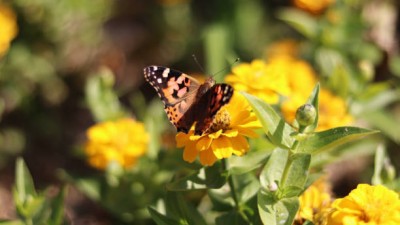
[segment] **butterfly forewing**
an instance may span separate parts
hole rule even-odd
[[[177,129],[177,131],[188,133],[192,125],[196,122],[195,134],[202,134],[208,130],[215,115],[222,106],[228,103],[233,93],[233,89],[230,85],[224,84],[218,84],[214,85],[214,82],[207,81],[204,84],[200,85],[198,81],[192,77],[184,73],[164,67],[156,66],[151,66],[144,68],[145,79],[154,87],[165,106],[165,110],[170,121]]]

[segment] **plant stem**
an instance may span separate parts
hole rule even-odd
[[[233,199],[235,204],[235,208],[238,209],[239,209],[239,201],[238,201],[233,180],[232,176],[230,175],[228,175],[228,184],[230,188],[230,193]],[[228,168],[227,167],[226,159],[222,159],[221,161],[222,161],[223,168],[224,168],[227,173]]]
[[[297,140],[295,140],[293,144],[291,150],[290,148],[289,153],[288,155],[286,164],[283,172],[281,181],[281,185],[284,186],[285,183],[288,175],[288,173],[292,163],[292,157],[294,153],[296,153],[297,146],[299,145],[299,141]],[[306,126],[300,126],[299,129],[299,133],[301,134],[305,132]]]
[[[286,182],[290,167],[291,167],[292,161],[292,157],[293,153],[290,149],[288,155],[284,170],[282,176],[280,184],[281,187],[284,187]],[[295,144],[297,142],[296,140]]]

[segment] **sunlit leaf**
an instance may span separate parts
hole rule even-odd
[[[287,162],[289,151],[284,149],[276,148],[272,153],[262,171],[260,175],[260,180],[261,186],[267,189],[274,189],[279,185],[275,182],[281,180],[284,169]]]
[[[379,131],[370,130],[362,128],[356,127],[339,127],[331,129],[325,131],[308,134],[305,138],[300,141],[297,148],[297,152],[312,153],[312,154],[327,150],[340,145],[360,138],[372,134],[376,133]]]
[[[284,188],[288,186],[293,186],[301,188],[303,188],[306,182],[308,174],[308,170],[311,160],[311,156],[310,154],[302,153],[296,153],[292,155],[291,155],[290,159],[291,163],[288,170],[288,174],[286,178],[285,183],[282,184]]]
[[[292,145],[295,139],[290,136],[295,130],[282,119],[275,111],[272,107],[262,100],[256,97],[246,93],[242,91],[242,94],[248,101],[258,118],[262,125],[264,130],[267,135],[275,145],[285,148],[289,149]]]
[[[254,152],[249,152],[249,153],[242,157],[233,157],[229,158],[229,168],[230,174],[237,175],[249,172],[258,168],[264,163],[269,156],[270,154],[263,151],[252,151]]]
[[[302,34],[307,37],[311,39],[313,39],[317,37],[318,33],[318,23],[315,17],[314,17],[307,13],[303,11],[292,8],[286,8],[288,9],[281,10],[278,15],[278,18],[286,22]]]
[[[299,207],[299,202],[298,197],[287,198],[283,198],[279,200],[275,199],[274,193],[262,191],[258,192],[258,206],[260,217],[264,224],[273,225],[292,225],[295,216]]]
[[[182,178],[179,178],[167,184],[167,189],[173,191],[178,191],[195,190],[211,188],[219,188],[223,186],[226,182],[228,176],[228,172],[221,167],[221,163],[217,162],[212,166],[208,167],[204,167],[197,171],[192,174]]]

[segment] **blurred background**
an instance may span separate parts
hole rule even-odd
[[[157,96],[153,89],[143,79],[143,67],[150,65],[159,65],[174,68],[189,74],[213,74],[233,64],[236,58],[240,58],[240,62],[250,62],[255,59],[266,60],[277,51],[291,51],[297,58],[305,61],[312,67],[321,83],[346,101],[349,113],[354,119],[353,125],[381,130],[380,135],[343,148],[351,149],[340,166],[332,164],[334,189],[337,195],[345,195],[358,183],[366,180],[371,176],[373,168],[373,154],[378,145],[385,145],[395,170],[399,170],[400,114],[400,57],[399,53],[400,35],[400,3],[395,0],[231,0],[160,0],[156,1],[130,0],[104,0],[90,1],[68,0],[61,1],[41,0],[1,0],[0,8],[0,218],[5,219],[15,218],[12,190],[16,157],[22,156],[31,172],[37,189],[53,188],[57,189],[68,180],[59,173],[75,174],[92,177],[99,176],[102,172],[89,166],[81,150],[86,138],[86,130],[97,122],[115,117],[122,111],[142,121],[147,108],[152,107],[159,111],[164,124],[168,124],[160,103],[154,108],[152,99]],[[153,224],[148,218],[138,222],[112,212],[72,184],[65,200],[66,220],[74,224]],[[103,88],[112,90],[114,98],[89,96],[89,80],[102,75]],[[173,129],[164,128],[162,139],[149,141],[160,142],[164,149],[174,146]],[[221,83],[230,68],[216,75],[216,79]],[[307,82],[298,74],[294,82]],[[193,53],[205,71],[200,68],[193,58]],[[355,163],[354,155],[361,156]]]

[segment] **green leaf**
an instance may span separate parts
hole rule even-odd
[[[232,177],[236,194],[240,203],[245,203],[250,200],[250,199],[256,195],[260,187],[259,181],[253,173],[248,173],[244,174],[238,175]]]
[[[97,121],[101,121],[112,120],[120,118],[128,115],[119,102],[118,96],[113,92],[114,79],[113,75],[111,71],[105,68],[102,69],[102,70],[90,76],[86,83],[85,90],[86,103]]]
[[[217,217],[215,221],[216,221],[216,225],[228,225],[226,224],[233,225],[239,225],[248,224],[248,223],[239,212],[235,211],[230,211],[227,213],[225,213],[220,216]]]
[[[319,114],[319,93],[320,87],[319,82],[314,88],[312,92],[307,101],[307,103],[313,105],[316,110],[316,116],[315,120],[313,124],[307,127],[307,131],[313,131],[317,128],[318,124]]]
[[[26,225],[25,223],[19,220],[12,220],[14,221],[6,220],[1,220],[0,223],[0,225]]]
[[[288,9],[281,10],[278,15],[278,18],[286,22],[306,37],[310,39],[314,39],[317,37],[318,33],[318,23],[316,19],[309,14],[303,11],[298,10],[291,8],[286,8]]]
[[[357,139],[371,134],[377,133],[379,131],[370,130],[362,128],[356,127],[339,127],[331,129],[325,131],[308,134],[304,139],[300,140],[297,149],[298,152],[309,153],[313,154],[321,152],[340,145]]]
[[[160,213],[151,207],[148,207],[148,210],[150,214],[152,219],[156,222],[157,225],[171,225],[178,224],[176,225],[182,224],[177,220],[170,218]]]
[[[303,188],[307,180],[308,170],[311,160],[311,156],[310,154],[302,153],[296,153],[292,155],[291,155],[290,159],[291,163],[289,169],[289,171],[284,184],[281,184],[285,187],[292,186],[298,187],[301,189]]]
[[[251,95],[244,92],[240,92],[248,101],[258,118],[262,125],[265,132],[274,144],[280,147],[288,149],[293,145],[294,139],[290,135],[296,131],[282,119],[269,104],[266,103],[262,100],[256,97]]]
[[[194,206],[190,205],[192,204],[187,204],[185,200],[179,192],[167,192],[167,194],[165,200],[166,207],[167,211],[167,215],[172,217],[171,218],[177,219],[178,217],[180,222],[181,220],[181,224],[200,225],[206,225],[206,223],[204,219]]]
[[[66,187],[63,187],[59,192],[55,198],[51,200],[51,213],[48,222],[49,225],[58,225],[62,224],[63,220],[64,212],[64,200],[66,193]]]
[[[16,199],[13,200],[17,203],[17,207],[24,207],[25,204],[28,200],[33,198],[37,196],[34,185],[33,180],[27,167],[22,158],[17,158],[16,163],[16,178],[14,191],[15,190],[15,194]]]
[[[231,157],[228,159],[229,163],[229,168],[230,174],[235,175],[237,175],[250,172],[262,166],[263,165],[270,154],[265,152],[266,151],[253,151],[251,152],[250,152],[244,156],[240,157]]]
[[[378,110],[374,111],[366,112],[360,115],[360,117],[366,120],[371,124],[382,131],[385,134],[390,138],[397,143],[400,143],[400,135],[399,128],[398,124],[400,123],[399,119],[395,118],[392,114],[384,110]]]
[[[376,151],[374,166],[375,164],[374,173],[372,179],[372,184],[377,185],[383,185],[390,182],[394,181],[395,177],[395,169],[391,163],[390,164],[390,159],[387,155],[385,148],[381,145],[379,145]]]
[[[295,216],[299,207],[299,202],[298,197],[287,198],[283,198],[279,200],[275,199],[275,194],[272,192],[266,192],[261,189],[258,195],[258,207],[260,216],[263,224],[274,225],[292,225]]]
[[[276,181],[280,181],[281,180],[284,169],[287,162],[289,151],[284,149],[276,148],[272,153],[261,173],[260,176],[260,180],[261,186],[268,190],[272,188],[273,189],[275,189],[276,184],[277,185]]]
[[[212,166],[208,167],[204,167],[190,175],[173,181],[167,185],[167,189],[171,191],[177,191],[196,190],[212,188],[219,188],[223,186],[226,182],[228,176],[228,172],[222,168],[221,163],[217,162]]]

